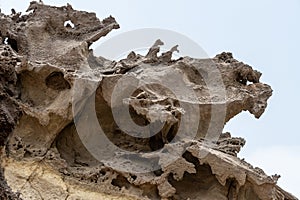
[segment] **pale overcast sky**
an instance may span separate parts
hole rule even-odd
[[[248,113],[243,113],[236,117],[226,125],[226,130],[231,132],[235,136],[243,136],[248,142],[239,155],[254,165],[262,168],[269,174],[278,174],[282,175],[279,181],[279,185],[300,198],[299,182],[300,176],[299,170],[300,166],[300,147],[299,143],[300,139],[298,125],[300,124],[298,115],[300,111],[299,78],[300,68],[299,64],[300,53],[299,49],[300,43],[300,0],[252,0],[247,1],[233,0],[219,1],[215,0],[203,1],[184,1],[176,0],[170,1],[114,0],[101,1],[97,0],[86,1],[78,0],[45,0],[44,3],[55,5],[65,5],[69,2],[76,9],[96,12],[98,17],[102,19],[110,15],[114,16],[120,25],[120,29],[112,32],[103,41],[123,32],[143,28],[159,28],[172,30],[185,35],[196,42],[212,57],[223,51],[233,52],[235,58],[249,64],[263,73],[262,81],[271,85],[275,92],[269,102],[268,108],[261,119],[257,120]],[[10,9],[14,8],[18,11],[25,11],[31,1],[25,0],[0,0],[0,8],[6,13],[10,13]]]

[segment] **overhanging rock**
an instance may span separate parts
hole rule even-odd
[[[263,114],[272,91],[270,86],[260,82],[261,73],[255,70],[250,66],[234,59],[231,53],[222,53],[211,59],[201,59],[185,57],[174,60],[171,54],[181,48],[176,46],[169,51],[158,54],[163,41],[157,40],[145,56],[132,52],[126,58],[119,61],[111,61],[101,57],[95,57],[90,48],[91,44],[120,26],[112,16],[101,21],[92,13],[74,10],[70,5],[59,7],[45,5],[37,2],[32,2],[27,10],[32,12],[26,15],[14,12],[10,15],[0,14],[0,37],[2,42],[0,46],[0,144],[2,148],[1,159],[4,179],[0,181],[2,199],[173,199],[230,199],[293,200],[297,198],[281,189],[277,184],[278,175],[269,176],[259,169],[238,158],[237,154],[246,142],[243,138],[231,137],[231,133],[222,133],[224,124],[242,111],[248,111],[257,118]],[[114,147],[112,152],[105,145],[100,148],[100,154],[114,155],[100,160],[89,144],[99,141],[93,139],[90,130],[97,130],[98,125]],[[129,121],[128,113],[133,122],[141,127],[153,126],[148,130],[149,137],[139,137],[142,129],[133,129],[134,125],[122,122]],[[85,126],[91,119],[90,113],[94,113],[98,123]],[[151,130],[160,127],[157,133],[152,135]],[[173,87],[180,82],[181,87]]]

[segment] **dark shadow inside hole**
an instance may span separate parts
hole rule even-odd
[[[65,80],[64,75],[62,72],[52,72],[46,79],[45,81],[47,86],[48,87],[52,89],[61,91],[66,89],[70,89],[71,87],[69,83]]]
[[[112,181],[112,185],[113,185],[121,189],[123,187],[127,188],[126,189],[130,188],[131,185],[130,184],[127,179],[122,176],[118,175],[117,178],[113,179]]]
[[[10,45],[11,47],[14,51],[18,52],[18,47],[17,40],[7,37],[6,36],[2,42],[2,43],[6,45]]]
[[[8,42],[7,40],[8,43],[12,48],[14,50],[17,52],[18,52],[18,45],[16,40],[14,39],[8,38]]]

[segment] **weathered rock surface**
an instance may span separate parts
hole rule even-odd
[[[100,21],[94,13],[73,10],[72,6],[56,7],[32,2],[28,10],[33,12],[25,16],[14,12],[10,15],[0,14],[0,99],[0,127],[1,163],[5,180],[0,178],[0,194],[3,199],[136,199],[231,199],[292,200],[296,198],[276,185],[278,175],[269,176],[259,169],[238,158],[237,154],[245,143],[245,139],[232,137],[229,132],[221,134],[225,123],[242,111],[248,111],[257,118],[263,114],[272,91],[271,87],[259,81],[261,74],[248,65],[234,59],[231,53],[222,53],[211,59],[198,59],[186,57],[172,60],[172,53],[177,50],[177,46],[159,56],[159,46],[164,43],[159,40],[150,48],[148,54],[144,56],[131,52],[128,57],[117,62],[94,56],[90,45],[119,26],[113,17]],[[110,157],[100,160],[95,157],[83,140],[79,122],[90,119],[85,113],[94,112],[106,136],[116,146],[126,151],[114,151],[112,156],[107,148],[102,148],[102,153]],[[129,118],[124,111],[124,104],[129,107],[130,116],[137,125],[144,126],[151,124],[159,126],[164,122],[158,133],[150,137],[138,138],[139,130],[132,131],[132,126],[118,127]],[[126,84],[136,87],[128,97],[112,93],[122,82],[120,91],[131,91]],[[172,91],[163,85],[175,85],[181,80],[182,85],[194,93],[194,98],[179,86]],[[134,159],[127,159],[132,155],[137,156],[140,165],[135,166]],[[87,138],[91,136],[89,130],[97,130],[92,126],[85,129]],[[151,165],[160,167],[152,171],[142,171]],[[209,78],[219,76],[223,82]],[[114,112],[118,112],[118,119],[114,119]],[[194,111],[195,106],[200,112]],[[197,131],[193,136],[194,127]],[[134,171],[130,166],[137,167]]]

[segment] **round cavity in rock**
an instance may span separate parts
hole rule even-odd
[[[64,22],[64,26],[67,28],[75,28],[75,27],[74,23],[70,20],[68,20]]]
[[[45,79],[47,87],[51,88],[52,89],[62,91],[60,90],[70,89],[71,87],[69,83],[64,79],[64,76],[62,72],[53,72]]]

